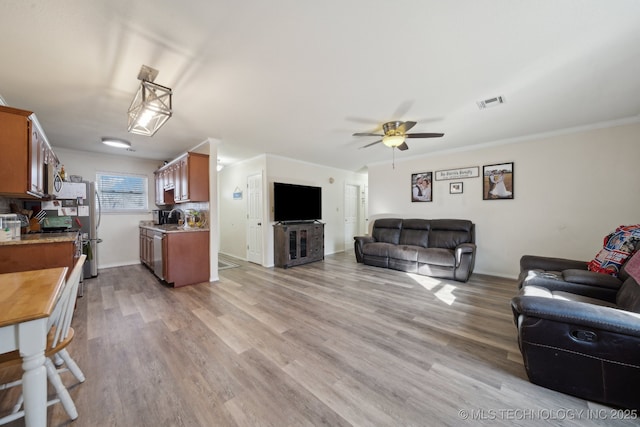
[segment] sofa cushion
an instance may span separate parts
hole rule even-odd
[[[418,250],[421,249],[419,246],[398,245],[389,248],[388,254],[389,258],[400,260],[411,261],[416,262],[418,257]]]
[[[398,244],[400,239],[400,234],[402,226],[402,219],[393,218],[377,219],[373,225],[372,235],[378,243],[379,242],[394,244]]]
[[[616,308],[616,304],[604,300],[571,293],[562,291],[551,291],[546,288],[544,288],[537,286],[526,286],[521,291],[519,295],[543,297],[562,300],[580,302],[602,306]]]
[[[402,230],[400,234],[400,238],[399,245],[410,245],[415,246],[428,247],[428,240],[430,225],[430,221],[422,219],[404,219],[402,225]]]
[[[586,270],[572,269],[567,269],[562,272],[562,277],[565,281],[579,284],[599,286],[617,290],[621,284],[620,280],[613,276]]]
[[[635,251],[640,244],[640,224],[637,225],[621,226],[604,238],[603,248],[596,254],[595,258],[588,263],[588,270],[617,276],[622,266]]]
[[[466,220],[443,219],[445,220],[432,220],[428,243],[430,248],[438,248],[453,249],[462,243],[473,243],[473,222]]]
[[[417,258],[418,263],[428,264],[435,265],[451,267],[455,267],[455,255],[453,250],[446,249],[440,248],[420,248],[417,252],[418,257]]]
[[[389,249],[395,248],[395,245],[390,243],[376,242],[372,243],[368,243],[364,245],[363,250],[363,254],[368,255],[380,257],[389,257]]]

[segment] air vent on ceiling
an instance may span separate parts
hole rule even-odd
[[[490,98],[480,101],[477,102],[477,104],[480,109],[484,109],[502,104],[505,102],[503,96],[498,96],[496,97]]]

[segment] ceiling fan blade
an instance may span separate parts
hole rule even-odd
[[[414,121],[406,121],[399,125],[397,129],[399,132],[404,134],[405,133],[416,125],[416,122]]]
[[[407,138],[435,138],[444,136],[444,133],[414,133],[410,134],[405,134],[406,139]]]
[[[369,147],[371,146],[379,143],[383,141],[382,140],[383,139],[378,140],[374,142],[368,144],[364,146],[360,147],[360,149]]]
[[[403,142],[403,143],[396,147],[399,150],[403,151],[408,149],[409,148],[407,144],[405,143],[407,142]]]
[[[385,135],[375,133],[367,132],[360,132],[358,133],[354,133],[353,136],[376,136],[380,137]]]

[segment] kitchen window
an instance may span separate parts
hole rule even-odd
[[[98,195],[103,213],[148,213],[148,178],[144,175],[128,174],[108,172],[98,172],[96,176]]]

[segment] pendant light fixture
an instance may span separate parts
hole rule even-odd
[[[139,73],[138,78],[141,82],[140,86],[128,110],[128,131],[131,133],[148,136],[153,136],[157,131],[172,115],[172,89],[153,82],[158,74],[159,71],[143,64]]]

